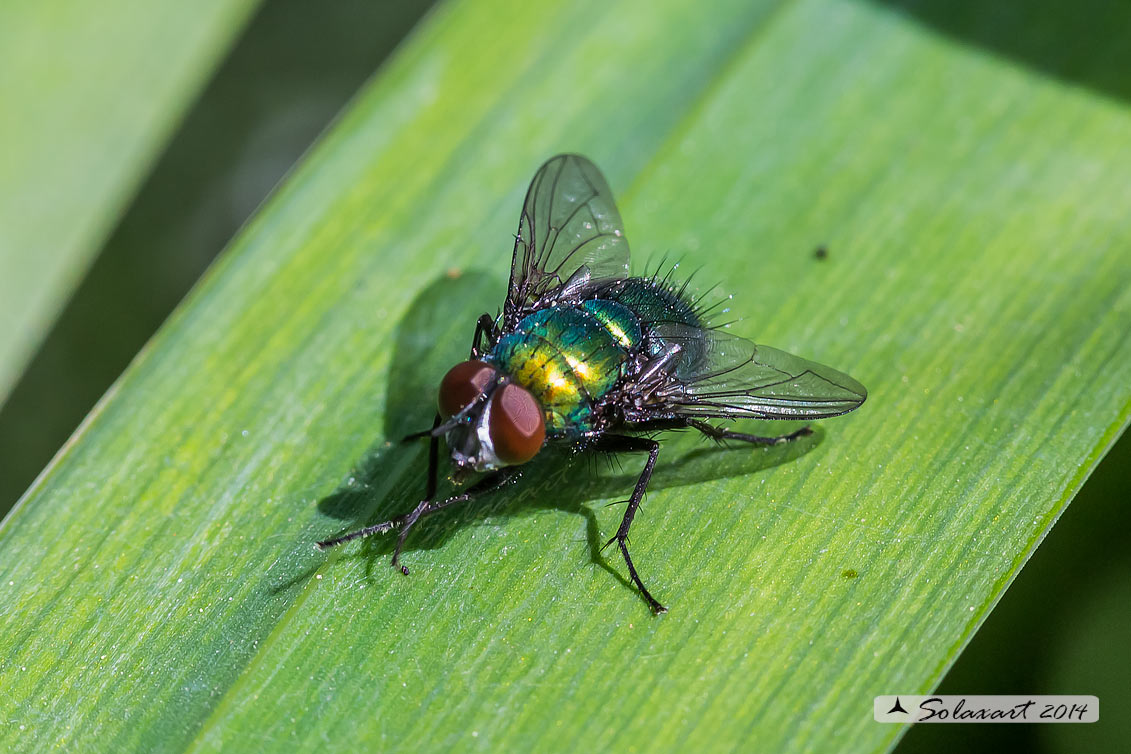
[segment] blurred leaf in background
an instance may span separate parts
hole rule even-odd
[[[396,2],[267,0],[188,115],[57,322],[7,402],[0,407],[0,515],[7,511],[247,217],[431,4],[431,0],[400,0]]]
[[[0,320],[0,406],[7,395],[184,113],[257,4],[256,0],[202,0],[188,4],[174,0],[102,0],[92,3],[57,0],[9,0],[0,6],[0,97],[4,114],[0,121]]]

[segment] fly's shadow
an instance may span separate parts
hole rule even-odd
[[[383,428],[375,433],[377,441],[355,465],[345,483],[318,503],[320,511],[328,516],[357,523],[402,504],[410,509],[423,494],[426,468],[426,441],[401,442],[407,434],[431,427],[437,404],[437,389],[441,378],[450,367],[467,357],[476,317],[505,285],[483,273],[452,273],[438,277],[415,298],[397,326],[388,376]],[[388,496],[388,506],[381,501]],[[393,510],[392,516],[403,511]]]
[[[427,465],[427,440],[402,443],[404,435],[430,427],[435,411],[438,381],[451,366],[467,358],[476,318],[504,288],[503,284],[480,272],[436,278],[413,302],[398,325],[389,374],[383,434],[334,492],[319,502],[320,512],[349,523],[326,537],[388,520],[412,510],[424,494]],[[549,509],[583,516],[587,523],[587,541],[591,560],[631,588],[631,583],[601,555],[605,541],[596,512],[586,503],[630,492],[645,461],[645,454],[625,454],[614,457],[549,448],[524,467],[521,479],[490,495],[437,513],[421,521],[408,536],[403,552],[411,568],[411,552],[439,547],[459,528],[497,515],[522,516]],[[746,475],[789,462],[815,449],[825,434],[815,427],[813,434],[778,446],[753,447],[744,443],[714,444],[694,430],[662,433],[660,457],[648,488],[653,491]],[[397,533],[393,532],[366,538],[360,552],[370,565],[385,565],[395,546]],[[452,494],[452,484],[442,478],[437,498]],[[441,443],[441,475],[447,471],[446,447]]]

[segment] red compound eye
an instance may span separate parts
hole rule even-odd
[[[530,392],[516,384],[509,383],[496,390],[492,397],[489,424],[489,433],[497,458],[505,464],[516,465],[529,461],[539,452],[545,439],[545,426],[541,407]]]
[[[442,381],[439,389],[438,404],[439,412],[444,419],[450,418],[461,411],[479,396],[496,376],[496,369],[482,361],[470,360],[458,364],[451,368]]]

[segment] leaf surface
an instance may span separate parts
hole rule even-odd
[[[902,730],[871,721],[872,696],[932,689],[1127,421],[1131,402],[1131,229],[1128,225],[1131,119],[1126,102],[938,31],[896,8],[855,0],[521,5],[452,2],[436,10],[257,216],[112,391],[0,529],[0,687],[5,688],[4,749],[33,750],[52,744],[89,750],[554,751],[885,751]],[[603,544],[615,527],[641,458],[591,470],[547,456],[498,498],[426,521],[408,540],[408,579],[387,568],[387,539],[320,555],[313,541],[410,510],[423,490],[425,451],[397,439],[430,423],[439,376],[465,353],[478,314],[501,306],[517,214],[530,176],[547,156],[568,150],[592,157],[616,192],[638,271],[667,251],[733,296],[734,332],[849,372],[869,389],[868,403],[851,415],[821,423],[816,435],[786,447],[721,450],[682,434],[665,443],[654,483],[632,530],[634,560],[670,614],[652,618]]]

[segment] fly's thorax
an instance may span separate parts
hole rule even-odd
[[[631,321],[625,321],[622,328],[619,323],[623,319],[631,320],[631,313],[615,304],[605,312],[584,302],[577,306],[556,306],[537,311],[520,321],[514,330],[500,338],[489,359],[518,384],[527,389],[542,406],[547,430],[552,434],[569,434],[586,431],[593,421],[594,409],[622,376],[629,349],[622,342],[627,336],[638,337],[639,325],[634,329]],[[620,338],[598,317],[601,313],[620,330]]]

